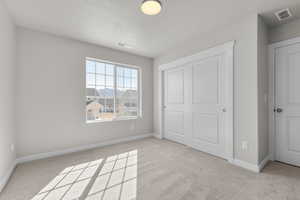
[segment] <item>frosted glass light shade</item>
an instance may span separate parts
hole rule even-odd
[[[160,1],[158,0],[144,0],[141,6],[141,9],[144,14],[149,15],[156,15],[160,13],[162,9],[162,6]]]

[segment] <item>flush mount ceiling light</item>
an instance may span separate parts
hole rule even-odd
[[[149,15],[156,15],[160,13],[162,9],[162,5],[160,0],[144,0],[141,5],[141,10],[144,14]]]

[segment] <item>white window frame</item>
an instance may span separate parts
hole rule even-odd
[[[121,63],[100,59],[90,57],[86,57],[84,62],[85,68],[84,66],[85,72],[84,80],[85,96],[85,122],[88,124],[104,122],[122,121],[125,120],[135,120],[141,118],[142,118],[142,71],[141,67],[138,66]],[[87,120],[86,103],[86,97],[87,99],[86,90],[86,86],[87,82],[86,77],[86,70],[87,72],[86,66],[86,62],[87,60],[104,63],[110,64],[114,65],[114,98],[116,98],[116,87],[117,79],[116,70],[117,66],[126,68],[135,69],[138,71],[137,78],[137,87],[138,97],[137,116],[130,116],[118,117],[110,119],[89,120]],[[115,108],[114,111],[115,113]]]

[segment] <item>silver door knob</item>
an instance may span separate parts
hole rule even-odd
[[[283,109],[281,108],[277,108],[275,111],[278,113],[282,113],[283,111]]]

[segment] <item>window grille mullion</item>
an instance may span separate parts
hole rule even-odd
[[[116,119],[116,105],[117,91],[117,67],[118,66],[114,65],[114,115]]]

